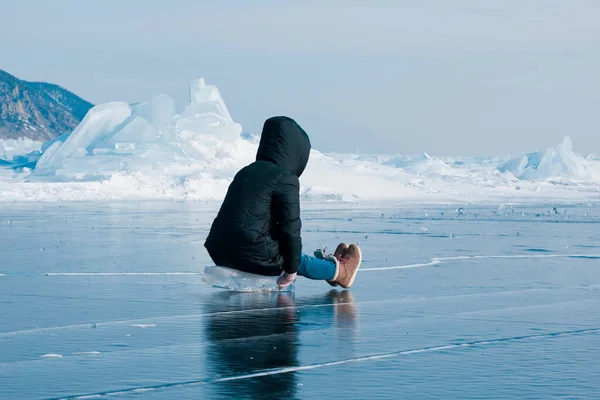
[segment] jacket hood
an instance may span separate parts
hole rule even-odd
[[[300,177],[307,165],[309,158],[311,148],[311,144],[308,135],[292,118],[281,116],[267,119],[264,124],[258,149],[256,158],[257,160],[268,161],[288,170],[297,176]]]

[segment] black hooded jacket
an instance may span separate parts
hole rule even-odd
[[[245,167],[238,172],[230,185],[222,205],[211,227],[205,246],[214,263],[219,266],[224,266],[251,273],[273,276],[281,275],[282,270],[288,273],[297,272],[302,250],[299,189],[299,179],[308,162],[311,146],[308,135],[293,119],[286,117],[274,117],[267,120],[264,124],[255,162]]]

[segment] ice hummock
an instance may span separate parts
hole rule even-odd
[[[218,88],[201,78],[190,83],[189,89],[190,101],[179,114],[173,100],[164,94],[157,94],[146,101],[130,104],[116,102],[99,105],[91,109],[77,128],[39,146],[29,147],[20,144],[21,151],[0,142],[0,201],[37,201],[160,198],[186,200],[219,200],[223,198],[230,182],[240,168],[254,161],[260,136],[243,131],[241,125],[234,121]],[[533,198],[596,198],[600,190],[600,163],[596,156],[583,157],[574,153],[569,138],[556,148],[524,155],[516,159],[435,157],[426,153],[410,156],[401,155],[402,148],[394,149],[396,155],[376,155],[323,153],[313,148],[309,164],[301,179],[301,197],[304,202],[354,202],[375,200],[419,202],[426,201],[479,201]]]
[[[25,137],[20,139],[10,139],[0,140],[0,164],[2,160],[8,165],[15,161],[15,158],[19,158],[26,154],[33,152],[39,152],[42,146],[42,142],[34,141]]]
[[[599,164],[590,158],[587,159],[574,153],[571,138],[567,136],[556,148],[550,148],[544,151],[525,154],[520,157],[510,160],[497,168],[501,172],[510,172],[516,177],[523,180],[538,180],[561,179],[576,181],[596,181],[600,179],[600,169]]]
[[[276,283],[277,277],[257,275],[248,273],[225,267],[215,266],[206,266],[202,278],[202,282],[217,288],[219,288],[242,292],[261,292],[284,291],[294,291],[294,284],[291,285],[284,289],[279,289]]]
[[[177,119],[176,124],[177,129],[191,131],[202,131],[208,134],[213,134],[226,141],[232,141],[238,139],[242,131],[241,125],[233,121],[228,109],[217,87],[213,85],[206,85],[205,80],[202,78],[192,82],[190,86],[190,102],[186,107],[181,117]]]
[[[378,157],[380,161],[383,165],[391,166],[402,169],[406,171],[426,175],[430,174],[445,175],[453,175],[459,172],[443,160],[431,156],[427,153],[423,153],[416,156],[408,156],[402,155]]]
[[[236,157],[246,162],[249,157],[238,157],[234,154],[241,145],[234,143],[241,139],[242,127],[233,120],[217,87],[209,84],[202,78],[190,83],[190,101],[181,115],[176,113],[173,99],[161,93],[144,102],[131,104],[116,102],[98,105],[92,108],[75,130],[43,144],[41,151],[22,161],[26,162],[31,169],[30,180],[35,181],[53,180],[58,181],[91,181],[112,179],[117,175],[124,175],[141,172],[151,176],[163,175],[175,163],[193,164],[199,162],[222,168],[225,160]],[[240,166],[238,162],[233,162],[232,169]],[[25,166],[12,163],[14,168]]]
[[[83,120],[70,135],[63,137],[64,141],[58,140],[45,150],[38,161],[36,167],[36,171],[41,172],[55,172],[61,168],[66,160],[73,159],[79,159],[89,155],[98,146],[111,137],[122,127],[131,114],[131,108],[128,104],[121,102],[116,102],[95,106],[89,111]]]

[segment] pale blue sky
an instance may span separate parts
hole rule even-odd
[[[436,155],[511,155],[557,145],[566,134],[572,136],[576,152],[600,152],[600,2],[596,0],[422,0],[355,1],[349,0],[256,1],[128,0],[19,0],[4,3],[0,11],[0,68],[28,80],[44,80],[60,84],[95,103],[117,100],[138,101],[162,91],[175,99],[180,110],[188,99],[188,82],[201,76],[219,87],[235,120],[251,132],[259,132],[265,117],[284,114],[297,119],[310,135],[315,148],[326,150],[412,154],[424,151]]]

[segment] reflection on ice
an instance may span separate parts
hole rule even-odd
[[[206,354],[206,363],[212,375],[219,376],[223,378],[215,389],[222,395],[231,398],[293,398],[298,387],[296,372],[287,372],[286,368],[300,366],[301,338],[303,330],[309,330],[313,324],[330,326],[341,329],[348,339],[352,339],[352,328],[356,326],[358,321],[358,309],[352,294],[348,291],[332,290],[325,294],[304,298],[296,298],[292,293],[245,293],[219,292],[208,298],[204,305],[204,310],[208,315],[205,326],[206,338],[211,344]],[[324,348],[325,352],[337,351],[343,356],[344,349]],[[346,351],[351,351],[352,341],[343,341]],[[266,372],[257,377],[245,379],[244,376],[260,372]]]

